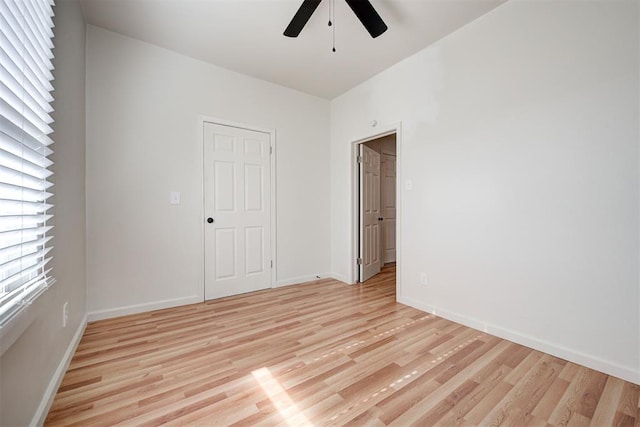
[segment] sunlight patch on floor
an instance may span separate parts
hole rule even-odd
[[[309,422],[277,380],[273,377],[268,368],[264,367],[252,372],[252,374],[289,426],[314,426]]]

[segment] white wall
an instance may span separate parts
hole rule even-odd
[[[85,122],[85,24],[79,4],[75,0],[56,1],[55,32],[54,110],[53,156],[54,184],[55,223],[52,256],[53,275],[58,281],[30,306],[26,315],[30,323],[25,331],[0,359],[0,426],[21,426],[42,422],[86,323],[85,228],[85,162],[84,158]],[[62,305],[69,301],[69,322],[66,328],[62,328]]]
[[[567,1],[541,2],[514,0],[503,5],[446,38],[335,99],[331,105],[331,242],[332,272],[353,278],[351,174],[351,142],[375,131],[368,125],[375,119],[384,126],[402,121],[402,140],[399,147],[401,180],[413,180],[413,191],[401,190],[400,301],[633,381],[640,383],[639,324],[639,183],[638,165],[639,115],[638,1]],[[420,272],[427,273],[428,286],[419,285]]]
[[[308,280],[329,272],[329,166],[329,102],[195,60],[155,46],[90,26],[88,30],[87,83],[87,144],[88,286],[90,318],[100,318],[203,300],[202,207],[202,143],[198,138],[198,114],[277,130],[277,283],[284,284]],[[181,205],[169,205],[169,191],[181,191]]]

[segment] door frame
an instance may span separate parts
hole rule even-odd
[[[390,135],[395,133],[396,137],[396,267],[396,297],[397,301],[401,297],[400,293],[401,289],[400,271],[402,247],[401,243],[402,235],[402,194],[401,190],[402,174],[402,122],[398,122],[391,124],[378,127],[366,135],[351,141],[351,157],[350,161],[351,169],[351,226],[352,232],[351,241],[351,254],[349,262],[351,270],[349,279],[351,283],[358,283],[359,273],[359,268],[357,263],[359,248],[359,173],[357,160],[359,153],[358,148],[360,144],[382,137]]]
[[[198,144],[200,148],[200,154],[201,158],[200,165],[201,204],[200,209],[201,213],[200,218],[201,228],[200,226],[201,249],[200,259],[202,263],[200,267],[202,300],[206,302],[205,263],[205,221],[206,216],[205,207],[205,178],[204,174],[205,170],[204,139],[204,124],[207,123],[249,130],[269,134],[271,151],[270,160],[270,197],[271,203],[270,210],[271,258],[273,265],[271,269],[270,282],[270,288],[274,288],[276,283],[277,273],[277,259],[276,244],[277,232],[276,209],[277,201],[276,197],[277,193],[276,188],[276,130],[271,128],[266,128],[247,124],[240,122],[223,119],[205,115],[198,115]]]

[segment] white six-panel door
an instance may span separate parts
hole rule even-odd
[[[203,127],[204,158],[205,272],[205,300],[259,290],[272,287],[271,278],[271,187],[270,134],[236,127],[204,122]]]
[[[360,143],[360,156],[362,160],[360,167],[360,221],[361,225],[360,242],[360,256],[362,260],[360,267],[360,281],[363,282],[380,272],[381,264],[381,253],[380,238],[381,234],[380,189],[380,154],[374,150]]]

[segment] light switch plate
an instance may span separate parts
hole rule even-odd
[[[172,204],[176,205],[180,204],[180,192],[173,191],[171,192],[170,193],[170,204]]]
[[[405,190],[407,190],[408,191],[413,189],[413,183],[411,179],[409,179],[405,181]]]
[[[427,285],[427,274],[423,272],[421,273],[420,274],[420,284],[423,285]]]

